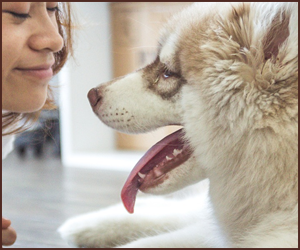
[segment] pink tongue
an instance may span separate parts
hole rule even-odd
[[[129,176],[122,189],[121,196],[123,203],[125,207],[129,213],[133,213],[136,196],[140,186],[138,173],[146,174],[164,159],[168,153],[173,152],[174,149],[182,149],[184,145],[182,128],[181,129],[169,135],[160,141],[150,148],[134,167]]]

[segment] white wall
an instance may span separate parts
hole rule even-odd
[[[70,60],[59,75],[60,90],[59,99],[61,130],[62,156],[62,161],[64,166],[73,167],[87,167],[106,168],[127,171],[133,167],[141,155],[141,152],[127,154],[115,151],[114,134],[112,129],[107,127],[94,115],[88,101],[87,96],[88,91],[92,88],[103,82],[109,81],[112,77],[111,39],[110,22],[109,3],[105,2],[72,2],[73,7],[80,27],[77,29],[75,38],[74,59]]]

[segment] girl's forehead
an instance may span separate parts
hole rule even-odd
[[[15,10],[26,11],[26,10],[29,11],[30,7],[33,6],[43,6],[47,5],[51,6],[55,6],[59,3],[57,2],[2,2],[2,9],[7,8],[14,8]]]
[[[7,8],[11,8],[23,10],[25,9],[29,9],[31,4],[30,2],[2,2],[2,9]]]

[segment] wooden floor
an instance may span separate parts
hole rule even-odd
[[[63,168],[59,158],[51,156],[45,156],[40,159],[36,159],[30,154],[23,159],[19,158],[16,153],[12,153],[3,161],[2,172],[2,215],[12,221],[12,225],[17,232],[18,236],[17,241],[12,247],[17,248],[70,248],[60,237],[56,230],[67,218],[80,214],[92,211],[120,202],[120,191],[127,177],[128,173],[124,172],[108,171],[104,171],[92,169],[74,168]]]

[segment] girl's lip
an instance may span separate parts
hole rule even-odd
[[[16,70],[17,70],[23,74],[28,76],[40,79],[48,79],[53,77],[53,70],[51,66],[37,66],[39,67],[25,68],[16,68]]]

